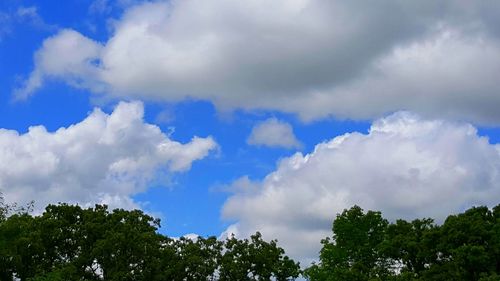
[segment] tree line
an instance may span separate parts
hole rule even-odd
[[[78,206],[62,204],[49,205],[41,216],[33,216],[26,212],[0,217],[0,280],[42,281],[95,280],[131,281],[136,280],[161,281],[194,280],[276,280],[283,281],[298,277],[300,273],[299,264],[284,255],[284,250],[276,245],[276,241],[265,242],[259,232],[247,239],[237,239],[233,237],[220,241],[215,237],[191,239],[185,238],[173,239],[157,233],[160,221],[138,210],[129,211],[120,209],[109,211],[106,206],[97,205],[93,208],[84,209]]]
[[[364,210],[357,206],[345,210],[333,220],[332,236],[323,240],[318,262],[302,270],[297,262],[289,258],[275,240],[266,242],[258,232],[246,240],[233,237],[221,240],[214,237],[191,239],[183,237],[176,239],[157,233],[161,222],[139,210],[108,210],[107,206],[97,205],[91,209],[67,204],[49,205],[42,215],[36,216],[25,210],[16,210],[0,204],[0,280],[43,281],[74,280],[220,280],[293,280],[300,276],[309,280],[333,281],[340,280],[355,281],[398,280],[476,280],[485,281],[500,280],[500,205],[490,210],[486,207],[474,207],[462,213],[449,216],[440,226],[431,219],[399,220],[392,223],[382,217],[380,212]]]
[[[487,281],[500,280],[500,204],[491,210],[486,207],[474,207],[456,215],[449,215],[442,225],[436,225],[432,219],[419,219],[408,221],[400,219],[393,223],[389,223],[380,212],[370,211],[365,213],[360,207],[355,206],[338,215],[333,223],[333,236],[322,240],[322,247],[318,263],[305,270],[304,275],[310,280],[328,280],[362,281],[389,280],[397,281],[424,280]]]

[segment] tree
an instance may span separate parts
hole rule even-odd
[[[22,280],[30,278],[60,278],[64,280],[124,280],[149,280],[151,257],[159,256],[154,252],[159,250],[159,236],[156,232],[159,221],[138,211],[115,210],[109,213],[106,206],[98,206],[83,210],[78,206],[60,205],[49,205],[41,216],[33,217],[27,214],[18,214],[10,216],[0,227],[0,251],[4,252],[8,261],[6,267],[2,271],[5,280],[12,280],[15,275]]]
[[[37,258],[40,254],[40,240],[37,232],[33,224],[33,219],[29,214],[33,206],[32,202],[23,207],[19,207],[15,204],[6,204],[2,193],[0,191],[0,280],[10,280],[15,273],[20,280],[26,280],[27,276],[34,273],[39,265],[37,263]]]
[[[274,277],[277,281],[283,281],[293,279],[299,276],[300,272],[299,264],[284,255],[284,250],[277,246],[277,241],[274,240],[269,242],[264,241],[261,234],[258,232],[247,239],[239,240],[234,237],[228,238],[225,242],[225,249],[220,266],[220,281],[241,280],[260,280],[258,281],[270,280]]]
[[[0,192],[0,223],[4,221],[6,219],[7,215],[7,209],[8,209],[4,202],[4,198],[2,192]]]
[[[160,222],[138,210],[128,211],[119,209],[107,214],[104,226],[103,234],[93,245],[92,255],[102,271],[102,274],[105,280],[146,280],[152,273],[150,269],[151,263],[154,261],[149,258],[155,256],[158,249],[159,240],[156,231]]]
[[[172,256],[167,260],[163,260],[162,272],[166,272],[170,273],[171,277],[169,280],[186,280],[190,281],[199,280],[213,280],[220,260],[221,252],[223,248],[223,244],[214,237],[205,238],[199,237],[192,239],[184,237],[179,238],[181,239],[171,240],[170,249],[167,246],[163,251],[174,251]]]
[[[107,206],[97,205],[93,208],[83,209],[79,206],[61,204],[47,206],[44,213],[39,216],[33,216],[28,213],[15,213],[0,221],[0,280],[42,281],[77,280],[123,280],[172,281],[225,280],[261,280],[291,280],[299,275],[299,265],[284,255],[284,250],[277,246],[276,241],[265,242],[259,232],[250,239],[239,240],[234,237],[225,241],[220,241],[214,237],[191,239],[186,238],[174,239],[162,235],[157,232],[160,221],[138,210],[131,211],[119,209],[109,211]],[[242,275],[238,275],[237,268],[241,269]]]
[[[455,280],[478,280],[484,276],[496,272],[496,267],[495,248],[492,243],[495,220],[494,216],[490,210],[486,207],[474,207],[461,214],[449,216],[440,228],[440,237],[439,242],[436,246],[439,253],[439,259],[432,266],[425,278],[431,278],[435,275],[441,276],[443,272],[448,275],[453,275]]]
[[[395,280],[405,281],[416,280],[483,280],[499,280],[500,268],[500,205],[491,210],[486,207],[473,207],[460,214],[449,216],[442,225],[435,225],[432,219],[417,219],[410,222],[401,219],[389,225],[379,212],[368,211],[365,215],[360,207],[356,206],[339,214],[333,224],[333,237],[323,240],[323,247],[320,253],[320,262],[308,268],[305,275],[311,280]]]
[[[381,245],[385,256],[389,258],[393,265],[392,271],[401,273],[400,279],[418,279],[427,268],[428,265],[432,264],[436,261],[437,255],[435,248],[436,243],[436,238],[435,231],[438,227],[433,223],[433,219],[417,219],[410,222],[401,219],[397,219],[396,223],[390,224],[387,229],[385,241]]]
[[[2,280],[12,280],[14,274],[22,281],[24,281],[43,269],[43,265],[40,264],[41,256],[43,253],[43,248],[39,231],[35,228],[34,218],[27,214],[14,214],[0,224],[0,250],[2,262],[0,265],[0,276],[2,276]]]
[[[366,215],[359,206],[355,206],[348,210],[344,210],[343,213],[337,216],[333,223],[333,237],[322,240],[323,247],[320,253],[320,263],[306,270],[306,276],[313,280],[382,280],[389,274],[388,265],[385,258],[382,254],[380,246],[384,239],[388,224],[387,220],[383,219],[380,212],[367,211]]]

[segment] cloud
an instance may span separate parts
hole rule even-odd
[[[389,219],[430,217],[441,220],[451,213],[461,211],[473,205],[496,205],[500,196],[500,145],[491,145],[487,138],[478,136],[476,130],[472,125],[439,120],[427,120],[407,112],[400,112],[374,121],[368,134],[352,132],[317,145],[313,152],[305,155],[298,153],[281,161],[275,171],[269,174],[260,182],[250,182],[247,177],[235,182],[234,194],[226,202],[223,208],[223,217],[237,222],[226,231],[245,236],[260,230],[266,238],[277,238],[291,256],[307,262],[317,257],[321,239],[331,235],[331,226],[336,214],[356,204],[366,209],[379,210]]]
[[[6,34],[10,33],[11,29],[9,25],[10,25],[11,18],[9,14],[4,12],[0,11],[0,43]]]
[[[113,12],[113,10],[122,10],[138,4],[142,2],[146,2],[143,0],[95,0],[90,3],[89,10],[88,8],[90,14],[101,15],[105,14],[103,15],[109,14]]]
[[[191,1],[159,1],[143,3],[127,8],[122,18],[116,21],[113,34],[102,45],[73,31],[64,30],[48,39],[35,56],[35,68],[24,86],[18,89],[18,95],[26,96],[35,91],[47,77],[61,78],[72,85],[117,97],[178,101],[191,98],[211,101],[221,109],[267,109],[295,113],[305,120],[332,117],[360,119],[375,118],[402,109],[433,117],[442,115],[483,124],[500,124],[500,114],[496,108],[500,105],[499,84],[494,82],[500,66],[499,2],[446,1],[418,3],[391,0],[369,3],[361,1],[281,0],[271,2],[258,0],[229,1],[225,0],[195,0]],[[54,53],[60,54],[58,71],[52,71],[43,63],[52,58]],[[84,48],[60,48],[64,42],[83,42]],[[79,68],[64,67],[76,62]],[[93,60],[100,62],[91,66]]]
[[[142,203],[133,200],[132,196],[146,190],[149,182],[162,175],[189,170],[193,162],[205,158],[217,145],[211,137],[204,138],[194,137],[190,142],[183,144],[172,140],[156,126],[143,121],[143,106],[140,102],[123,103],[118,104],[111,114],[107,114],[97,108],[84,120],[67,128],[61,128],[54,132],[49,132],[42,126],[30,127],[28,133],[20,134],[16,131],[0,129],[0,190],[8,202],[24,203],[34,199],[38,209],[49,203],[63,202],[90,205],[97,203],[105,203],[113,207],[136,208]]]
[[[263,146],[276,147],[281,147],[290,149],[293,148],[301,148],[301,143],[297,139],[293,133],[293,129],[290,124],[279,120],[275,118],[270,118],[266,120],[255,125],[252,130],[250,135],[247,140],[247,143],[251,145]]]
[[[108,14],[111,12],[112,8],[109,2],[109,0],[95,0],[90,4],[89,9],[89,13],[94,14]]]
[[[42,17],[38,14],[38,8],[35,6],[23,7],[25,6],[21,6],[17,8],[15,15],[18,21],[23,22],[27,22],[36,27],[40,29],[44,29],[49,30],[55,28],[55,26],[52,26],[46,23],[45,22]]]
[[[36,52],[34,56],[36,68],[25,82],[23,86],[14,92],[16,99],[22,99],[26,98],[43,85],[44,80],[49,79],[61,79],[73,86],[79,88],[91,88],[97,92],[103,87],[98,77],[99,73],[98,61],[102,47],[98,42],[88,39],[76,31],[64,29],[56,35],[45,40],[41,48]]]
[[[339,116],[364,119],[400,109],[409,109],[428,117],[436,117],[471,121],[482,124],[500,124],[500,112],[496,109],[500,103],[499,89],[495,82],[495,73],[500,73],[500,41],[494,39],[467,35],[457,31],[445,29],[426,39],[395,48],[389,54],[374,61],[364,76],[343,85],[314,93],[318,99],[305,99],[301,102],[311,111],[301,111],[306,119],[321,115],[325,116],[334,110]],[[334,95],[337,99],[328,99]]]
[[[6,7],[5,11],[0,11],[0,43],[4,37],[12,33],[17,25],[26,24],[38,30],[49,31],[53,32],[58,28],[54,25],[48,24],[44,20],[38,13],[38,8],[35,6],[20,6],[16,7]]]

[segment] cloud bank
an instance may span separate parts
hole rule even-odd
[[[147,2],[127,9],[114,26],[114,32],[106,42],[97,42],[72,30],[63,30],[47,39],[35,55],[35,69],[15,94],[19,97],[29,96],[48,79],[60,79],[72,85],[114,97],[174,101],[189,99],[209,100],[222,110],[239,108],[276,110],[298,114],[304,121],[328,117],[359,119],[372,119],[400,110],[409,110],[426,116],[456,118],[482,124],[500,124],[500,86],[495,82],[500,70],[500,3],[496,1],[445,1],[405,2],[389,0],[368,3],[360,1],[280,0],[275,1],[249,0],[235,1],[221,0],[175,1]]]
[[[145,123],[143,119],[143,104],[138,102],[120,102],[111,114],[107,114],[97,108],[84,120],[67,128],[61,128],[54,132],[49,132],[42,126],[30,127],[28,133],[20,134],[16,131],[0,129],[0,190],[8,202],[25,203],[33,199],[38,208],[43,208],[46,204],[62,202],[89,205],[100,203],[108,204],[112,207],[131,208],[138,208],[140,203],[133,200],[132,196],[146,190],[147,184],[159,176],[189,170],[193,162],[207,156],[217,145],[211,137],[203,138],[195,137],[188,143],[182,144],[172,140],[155,125]]]
[[[432,217],[441,220],[452,212],[458,212],[474,205],[496,205],[500,196],[500,145],[491,145],[487,138],[478,136],[475,128],[470,124],[424,119],[408,112],[399,112],[385,118],[376,120],[372,125],[368,134],[352,133],[343,135],[317,145],[313,152],[305,155],[298,153],[281,161],[275,171],[266,176],[262,181],[252,182],[245,177],[235,182],[234,194],[226,202],[223,209],[223,217],[238,221],[225,232],[245,236],[260,230],[266,238],[277,238],[289,254],[307,263],[317,257],[321,239],[331,235],[331,226],[336,214],[356,204],[366,209],[381,210],[387,219]]]

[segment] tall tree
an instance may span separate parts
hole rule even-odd
[[[234,237],[228,238],[225,242],[225,250],[222,258],[219,272],[221,281],[240,280],[259,280],[257,281],[272,280],[274,278],[279,281],[283,281],[293,279],[299,276],[300,272],[299,264],[295,262],[288,257],[284,255],[284,250],[278,246],[275,240],[268,242],[264,241],[261,234],[258,232],[249,239],[239,240]]]
[[[474,207],[461,214],[449,216],[440,228],[440,242],[436,245],[439,253],[439,259],[431,267],[426,277],[431,279],[433,275],[442,276],[444,274],[454,276],[454,280],[477,280],[496,271],[496,264],[494,254],[495,250],[492,246],[493,230],[495,219],[491,211],[486,207]]]
[[[337,216],[333,223],[333,238],[327,238],[322,241],[323,247],[320,253],[320,263],[309,268],[306,272],[306,276],[313,280],[383,280],[388,274],[388,265],[379,245],[384,241],[388,224],[387,220],[383,219],[380,212],[368,211],[366,214],[359,206],[355,206],[348,210],[344,210],[343,213]]]
[[[385,239],[381,246],[385,256],[390,259],[392,266],[392,271],[401,273],[401,279],[409,278],[418,279],[426,269],[429,264],[433,264],[436,261],[437,255],[435,248],[437,236],[435,232],[437,228],[432,219],[417,219],[410,222],[400,219],[388,226]]]
[[[491,210],[486,207],[474,207],[460,214],[449,216],[442,225],[435,225],[431,219],[419,219],[408,222],[400,219],[390,225],[382,218],[380,213],[368,211],[366,214],[357,206],[345,211],[337,217],[333,224],[333,237],[323,240],[323,247],[320,253],[320,262],[313,265],[304,272],[310,280],[392,280],[396,281],[425,280],[460,280],[484,281],[499,280],[500,270],[500,205]]]

